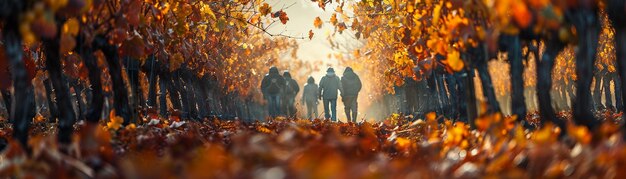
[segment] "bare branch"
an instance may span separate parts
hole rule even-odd
[[[264,33],[272,37],[283,37],[295,39],[306,39],[307,37],[302,36],[298,37],[289,35],[286,35],[282,33],[276,34],[270,33],[267,29],[275,22],[273,22],[269,25],[266,27],[261,27],[252,23],[245,19],[230,16],[226,16],[225,14],[219,12],[215,12],[215,13],[226,17],[227,18],[228,18],[240,21],[240,22],[244,22],[249,25],[260,30]]]

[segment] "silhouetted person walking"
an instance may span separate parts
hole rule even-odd
[[[326,119],[330,119],[333,121],[337,121],[336,113],[336,109],[337,101],[338,91],[342,91],[342,89],[339,77],[336,76],[333,68],[328,68],[327,73],[321,80],[319,85],[319,89],[321,96],[319,97],[323,99],[324,110]],[[332,115],[330,114],[332,110]]]
[[[298,83],[293,79],[288,71],[283,72],[283,76],[285,80],[285,86],[283,91],[282,104],[283,113],[288,116],[292,117],[296,114],[296,109],[294,104],[295,102],[295,98],[300,89]]]
[[[268,102],[268,109],[270,117],[277,117],[280,113],[280,95],[282,91],[285,86],[285,80],[279,73],[278,69],[275,67],[271,67],[268,74],[263,78],[261,85],[262,92],[265,98]]]
[[[357,121],[358,109],[358,104],[357,100],[358,98],[358,94],[362,88],[362,84],[360,79],[358,75],[354,73],[352,67],[346,67],[346,68],[341,79],[341,86],[344,88],[341,94],[343,103],[344,103],[346,116],[348,121],[355,122]]]
[[[313,119],[318,116],[318,110],[317,108],[318,102],[320,95],[318,91],[318,86],[319,85],[315,84],[315,81],[313,77],[309,77],[303,91],[302,103],[306,105],[307,111],[307,118],[309,119]]]

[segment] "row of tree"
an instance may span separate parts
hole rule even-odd
[[[284,24],[290,19],[282,9],[273,11],[271,6],[262,0],[241,0],[235,1],[213,0],[51,0],[8,0],[0,2],[0,26],[2,47],[0,52],[2,95],[9,110],[9,118],[13,125],[13,136],[26,147],[29,127],[35,114],[35,91],[32,81],[35,76],[42,75],[51,115],[51,120],[58,119],[58,141],[65,145],[71,142],[74,125],[78,119],[97,124],[106,113],[123,118],[124,124],[141,122],[140,116],[147,114],[147,119],[156,118],[157,105],[162,116],[181,113],[182,117],[196,119],[218,114],[234,113],[237,103],[253,101],[255,89],[268,65],[281,65],[277,59],[285,58],[290,50],[298,50],[293,38],[272,37],[286,35],[269,33],[267,29],[277,22]],[[111,104],[115,112],[109,113],[107,104]],[[75,103],[79,106],[77,111],[72,110]],[[157,93],[162,94],[157,102]]]
[[[603,50],[608,46],[614,46],[618,72],[622,83],[626,80],[626,47],[626,22],[624,18],[626,6],[623,0],[575,0],[571,1],[551,0],[504,0],[492,1],[472,0],[468,1],[458,0],[399,1],[393,0],[366,0],[355,3],[338,2],[336,13],[327,23],[335,26],[340,33],[349,28],[355,33],[356,38],[364,38],[366,45],[349,55],[353,57],[370,62],[366,70],[381,74],[377,78],[390,82],[384,85],[388,91],[404,83],[404,77],[427,78],[434,73],[444,73],[458,82],[447,88],[449,93],[461,95],[455,100],[460,111],[469,111],[465,115],[471,119],[477,118],[475,112],[473,75],[475,68],[482,83],[482,90],[488,103],[486,114],[496,113],[500,111],[487,65],[490,59],[495,59],[499,52],[506,52],[510,66],[512,106],[512,113],[517,116],[520,123],[524,123],[527,112],[524,94],[523,61],[531,56],[537,57],[537,92],[542,122],[551,122],[557,124],[562,130],[566,130],[566,121],[558,119],[551,102],[552,72],[557,55],[567,47],[572,46],[577,48],[575,56],[576,69],[574,73],[576,88],[573,110],[575,122],[593,131],[597,130],[600,123],[592,113],[593,105],[590,88],[596,59],[606,57],[610,50]],[[611,42],[604,40],[603,49],[597,50],[603,23],[614,35],[615,40]],[[314,0],[323,8],[334,1]],[[347,3],[353,10],[350,14],[342,11]],[[623,87],[619,93],[626,93]]]

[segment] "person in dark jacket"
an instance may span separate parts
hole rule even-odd
[[[294,104],[295,102],[295,98],[300,89],[298,83],[293,79],[288,71],[283,72],[283,76],[285,80],[285,86],[282,94],[282,105],[283,113],[288,116],[292,117],[296,114],[296,109]]]
[[[344,103],[346,116],[347,116],[347,121],[356,122],[357,118],[358,110],[358,101],[357,103],[358,94],[362,88],[362,84],[359,76],[355,73],[351,67],[346,67],[346,68],[341,79],[341,86],[344,88],[341,94],[343,103]]]
[[[309,77],[307,81],[307,83],[304,87],[302,98],[302,103],[306,105],[307,111],[307,118],[309,119],[313,119],[317,117],[318,117],[318,111],[317,107],[319,100],[318,86],[319,85],[315,84],[315,81],[313,77]]]
[[[264,97],[268,102],[268,110],[271,117],[277,117],[280,113],[280,95],[282,91],[286,85],[285,79],[280,75],[278,69],[275,67],[271,67],[268,74],[266,74],[261,83],[261,87]]]
[[[336,108],[337,102],[338,92],[342,92],[341,83],[339,77],[336,76],[333,68],[327,68],[327,74],[320,80],[319,89],[320,96],[323,100],[324,110],[326,119],[330,119],[333,121],[337,121],[336,112]],[[332,115],[330,114],[332,110]]]

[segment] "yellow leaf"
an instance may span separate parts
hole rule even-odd
[[[463,61],[460,57],[460,52],[456,51],[458,50],[453,50],[452,52],[448,53],[447,57],[447,61],[450,68],[455,71],[460,71],[462,70],[464,66],[464,62]]]
[[[129,124],[127,127],[126,125],[126,129],[132,130],[136,129],[136,125],[133,123]]]
[[[440,18],[441,10],[441,5],[439,4],[437,5],[436,5],[433,11],[433,18],[432,22],[434,22],[431,24],[437,24]]]
[[[408,149],[411,145],[411,141],[408,139],[401,137],[397,137],[395,141],[396,145],[399,149]]]
[[[265,133],[269,133],[272,131],[266,127],[262,126],[258,126],[257,129],[258,132]]]
[[[63,26],[62,31],[64,33],[71,34],[69,35],[75,36],[78,34],[79,30],[79,23],[77,19],[75,18],[70,18],[65,22]]]
[[[554,125],[550,123],[546,124],[541,130],[534,132],[532,137],[534,141],[538,143],[539,144],[545,144],[550,143],[556,141],[556,136],[554,132],[553,131]]]
[[[518,145],[525,146],[527,141],[525,132],[523,127],[517,127],[514,132],[515,136],[515,141],[516,141]]]
[[[580,126],[570,125],[568,131],[569,135],[576,139],[578,141],[583,144],[588,144],[590,143],[592,138],[592,134],[589,132],[588,128],[584,126]]]
[[[414,12],[414,3],[409,1],[408,3],[407,1],[407,7],[406,5],[407,11],[407,12],[412,13]]]
[[[107,128],[115,130],[117,130],[121,127],[124,120],[122,117],[115,115],[115,111],[113,110],[109,113],[112,115],[110,115],[111,117],[109,122],[107,122]]]
[[[201,6],[201,11],[203,14],[203,16],[207,16],[211,17],[212,20],[216,19],[216,17],[212,10],[208,4],[204,4],[203,2],[200,2]]]

